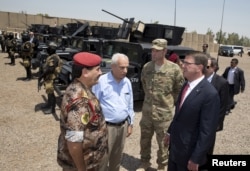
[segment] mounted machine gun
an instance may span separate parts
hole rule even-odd
[[[185,28],[176,26],[157,24],[147,23],[146,24],[140,21],[138,22],[134,22],[134,18],[126,19],[124,19],[120,17],[105,10],[101,10],[123,21],[123,23],[119,30],[119,31],[117,35],[117,39],[128,39],[129,37],[129,42],[146,42],[150,43],[156,38],[163,38],[167,40],[168,41],[168,45],[180,45],[182,41],[182,36],[185,30]]]
[[[141,38],[143,31],[144,33],[145,25],[144,23],[140,21],[136,23],[134,22],[134,18],[128,18],[130,19],[125,18],[125,19],[118,16],[107,11],[103,9],[102,10],[102,11],[107,13],[123,21],[123,23],[119,30],[117,34],[117,39],[127,39],[132,36]]]

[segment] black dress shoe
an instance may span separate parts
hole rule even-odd
[[[229,109],[234,109],[235,108],[235,104],[231,105],[231,108]]]
[[[11,63],[8,65],[14,66],[15,64],[16,63]]]

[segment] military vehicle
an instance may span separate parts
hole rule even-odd
[[[74,43],[72,46],[73,39],[74,41],[74,36],[78,35],[79,33],[83,32],[83,34],[86,34],[85,28],[88,26],[88,23],[83,24],[79,25],[79,26],[74,23],[69,23],[62,27],[51,28],[53,27],[42,27],[42,28],[46,28],[47,31],[48,29],[47,34],[44,34],[44,29],[40,28],[42,26],[38,24],[39,28],[41,29],[35,28],[38,26],[36,25],[32,25],[28,28],[31,30],[40,30],[40,32],[35,32],[35,36],[39,41],[39,47],[38,45],[39,52],[38,52],[36,57],[32,59],[31,64],[32,62],[32,69],[42,68],[41,67],[41,66],[45,61],[48,56],[47,51],[47,44],[50,42],[55,42],[58,46],[56,52],[63,61],[67,61],[72,60],[73,55],[80,51],[75,47]],[[64,35],[60,35],[57,33],[64,33]],[[62,32],[61,28],[65,30]]]
[[[173,51],[178,54],[183,59],[186,53],[193,50],[192,48],[179,46],[182,41],[182,35],[185,29],[184,27],[171,26],[167,25],[155,24],[145,24],[139,21],[140,22],[135,23],[133,18],[127,19],[122,19],[123,23],[116,35],[115,39],[95,39],[97,38],[89,39],[79,39],[82,41],[81,46],[81,51],[85,51],[93,53],[100,55],[103,59],[101,65],[101,69],[103,73],[105,73],[111,70],[110,65],[111,58],[114,53],[123,53],[128,56],[130,61],[127,76],[130,80],[132,84],[134,97],[134,101],[143,100],[144,96],[140,77],[142,68],[146,62],[151,61],[151,43],[154,39],[159,38],[163,38],[168,40],[168,52]],[[63,95],[63,93],[68,84],[73,80],[71,75],[73,62],[69,61],[62,66],[62,71],[59,75],[58,79],[54,85],[56,91],[59,95]],[[111,15],[115,15],[110,13]],[[115,16],[119,18],[121,17]],[[168,53],[166,57],[168,57]]]

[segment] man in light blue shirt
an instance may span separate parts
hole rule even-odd
[[[125,142],[125,138],[131,135],[133,126],[134,119],[133,100],[133,93],[131,84],[130,80],[126,77],[127,71],[129,64],[129,60],[127,56],[121,53],[117,53],[112,56],[111,63],[111,71],[105,74],[100,77],[98,83],[92,89],[98,99],[99,99],[104,116],[107,124],[108,130],[108,137],[109,159],[102,165],[100,170],[104,171],[106,170],[115,171],[119,171],[123,151]]]

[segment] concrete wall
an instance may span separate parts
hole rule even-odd
[[[69,23],[75,23],[76,21],[77,20],[83,23],[88,22],[89,22],[90,26],[105,26],[112,27],[116,28],[119,27],[120,23],[112,23],[97,21],[92,21],[80,19],[67,18],[51,17],[46,17],[39,15],[35,15],[19,13],[5,12],[1,12],[0,10],[0,30],[19,32],[21,32],[26,29],[28,25],[35,24],[47,24],[51,26],[52,27],[57,25],[58,26]],[[194,33],[184,33],[183,36],[183,40],[181,45],[193,48],[193,49],[201,51],[202,49],[202,45],[206,42],[209,46],[208,52],[218,52],[219,45],[214,43],[214,40],[212,36]]]
[[[192,48],[196,50],[202,51],[202,45],[205,43],[207,43],[209,48],[208,49],[209,52],[218,52],[219,46],[218,44],[214,43],[214,40],[213,36],[201,34],[193,33],[184,33],[183,36],[183,40],[181,44],[183,46],[191,47]]]

